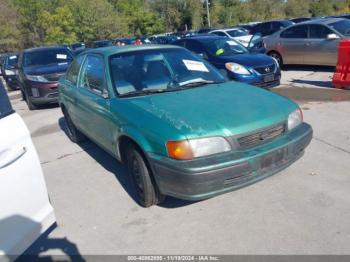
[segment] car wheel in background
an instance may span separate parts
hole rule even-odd
[[[38,108],[37,105],[36,105],[33,103],[32,102],[30,99],[28,92],[25,90],[24,89],[25,100],[28,106],[29,110],[36,110]],[[22,95],[23,97],[23,94]]]
[[[132,145],[127,149],[127,161],[128,171],[133,183],[136,190],[138,203],[144,207],[149,207],[160,203],[164,201],[165,196],[161,194],[156,186],[152,180],[151,172],[147,165],[144,157],[138,148]]]
[[[282,56],[278,53],[274,51],[272,51],[268,53],[268,55],[275,59],[276,59],[280,66],[281,68],[283,65],[283,61]]]
[[[65,109],[63,109],[64,118],[65,118],[67,126],[67,132],[68,136],[72,142],[77,143],[82,142],[86,140],[86,136],[77,129],[71,119],[69,115]]]

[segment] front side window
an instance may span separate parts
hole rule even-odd
[[[226,81],[221,74],[213,67],[208,63],[189,51],[184,49],[171,49],[163,49],[136,51],[123,54],[119,54],[115,55],[110,58],[110,70],[113,84],[119,96],[145,94],[149,94],[155,92],[168,92],[213,83]]]
[[[280,34],[281,38],[301,38],[299,39],[307,38],[307,31],[308,27],[303,25],[304,26],[295,26],[287,29]]]
[[[85,61],[81,70],[81,82],[80,86],[83,88],[86,88],[96,93],[101,94],[102,94],[105,88],[105,77],[104,62],[102,57],[93,55],[88,55],[85,60]]]
[[[76,84],[77,82],[80,69],[82,63],[85,57],[86,56],[81,56],[79,57],[73,61],[68,70],[67,69],[67,74],[66,79],[72,83],[72,84]]]
[[[341,34],[345,36],[350,36],[350,21],[348,20],[342,20],[337,22],[329,24],[329,26],[337,31]]]
[[[326,39],[327,37],[327,35],[334,33],[328,28],[324,26],[320,25],[310,25],[310,38],[317,39]]]
[[[73,56],[72,55],[68,49],[43,49],[41,50],[37,50],[26,52],[24,55],[24,66],[36,66],[52,64],[65,65],[69,63],[73,60]]]

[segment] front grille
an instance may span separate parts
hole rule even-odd
[[[54,74],[50,74],[44,75],[45,79],[46,79],[51,82],[57,82],[62,75],[64,75],[63,73],[57,74],[59,73],[52,73]]]
[[[241,148],[247,148],[254,147],[272,140],[278,137],[285,132],[286,129],[285,124],[281,124],[279,125],[255,132],[248,135],[242,136],[237,139],[238,142]]]
[[[258,67],[254,67],[254,70],[260,74],[264,75],[265,74],[270,74],[275,72],[276,66],[275,64],[272,64],[270,65]]]

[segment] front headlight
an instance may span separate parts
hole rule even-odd
[[[226,63],[225,65],[226,69],[234,73],[244,75],[250,75],[251,73],[243,66],[239,64],[235,63]]]
[[[30,75],[26,75],[26,78],[31,81],[38,82],[49,82],[45,77],[41,76]]]
[[[186,140],[178,141],[169,141],[166,145],[169,157],[180,160],[188,160],[204,156],[212,155],[216,154],[230,151],[231,147],[227,140],[222,137],[212,137],[208,138],[203,138]]]
[[[292,130],[293,129],[299,125],[303,122],[303,116],[302,112],[300,108],[298,108],[298,109],[289,114],[288,121],[288,130]]]
[[[5,74],[8,75],[15,75],[15,72],[13,70],[5,69]]]

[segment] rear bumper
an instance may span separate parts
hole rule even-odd
[[[153,170],[156,182],[160,190],[163,194],[173,196],[181,199],[192,200],[199,200],[208,198],[246,186],[256,182],[274,174],[286,168],[302,156],[305,149],[311,141],[313,132],[310,125],[304,123],[294,130],[267,144],[250,150],[225,154],[189,161],[178,161],[152,154],[148,154],[151,166]]]

